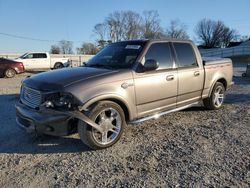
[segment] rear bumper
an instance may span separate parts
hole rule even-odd
[[[20,67],[15,67],[15,72],[16,70],[17,74],[24,73],[24,69]]]
[[[28,132],[35,132],[42,133],[50,135],[59,136],[64,136],[70,134],[72,129],[71,124],[72,118],[73,117],[64,113],[61,113],[58,111],[46,109],[47,110],[38,110],[32,109],[18,102],[16,105],[16,121],[17,125]]]

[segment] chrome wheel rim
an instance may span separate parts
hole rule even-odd
[[[224,91],[222,87],[217,87],[215,90],[214,95],[213,102],[215,106],[216,107],[220,107],[222,104],[224,100]]]
[[[103,131],[102,133],[99,131],[93,128],[92,133],[94,140],[98,143],[102,145],[106,145],[111,143],[119,136],[121,129],[122,122],[121,117],[119,113],[116,109],[112,108],[107,108],[103,110],[96,116],[95,120],[95,124],[96,123],[102,127]]]

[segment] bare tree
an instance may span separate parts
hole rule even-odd
[[[110,36],[110,32],[108,28],[108,26],[106,22],[102,23],[100,23],[95,25],[93,32],[97,35],[98,38],[96,42],[97,42],[97,48],[100,50],[104,48],[107,44],[112,43],[112,41],[109,36]]]
[[[186,26],[183,24],[179,22],[181,21],[176,20],[172,20],[170,23],[170,25],[168,29],[167,27],[166,33],[166,37],[170,38],[183,39],[189,39],[189,37],[186,31]]]
[[[113,42],[121,41],[122,39],[123,31],[123,27],[124,17],[122,16],[122,12],[116,11],[115,12],[110,14],[106,19],[105,22],[104,22],[108,29],[109,35],[110,40]]]
[[[72,54],[73,52],[73,42],[64,40],[63,40],[59,42],[60,49],[62,54]]]
[[[129,40],[136,39],[140,37],[141,29],[141,23],[142,19],[140,15],[139,14],[132,11],[126,11],[122,13],[123,18],[124,16],[124,21],[122,25],[123,29],[122,28],[123,33],[123,37],[122,35],[123,40]]]
[[[221,21],[215,21],[207,19],[204,19],[199,22],[198,23],[195,29],[195,31],[197,35],[203,46],[207,48],[222,47],[226,47],[232,39],[233,40],[236,36],[236,31],[233,30],[224,25],[225,24]]]
[[[236,41],[238,37],[237,31],[233,29],[228,28],[230,27],[226,27],[225,26],[224,31],[222,36],[221,47],[228,47],[228,45],[229,45],[231,41]]]
[[[102,48],[107,44],[111,42],[109,41],[115,42],[123,40],[129,40],[139,38],[141,33],[141,17],[138,13],[131,11],[115,11],[108,16],[103,23],[96,24],[93,31],[97,36],[98,37],[97,41],[99,44],[100,48]]]
[[[101,45],[98,45],[102,48],[110,41],[115,42],[123,40],[129,40],[141,38],[149,38],[147,39],[161,38],[166,37],[160,24],[160,20],[159,15],[157,11],[152,10],[150,11],[144,11],[143,16],[133,11],[116,11],[112,13],[106,18],[104,22],[95,25],[93,32],[98,36],[97,42]]]
[[[94,55],[98,52],[98,48],[92,43],[83,43],[81,47],[77,49],[78,53],[81,54]]]
[[[100,51],[102,49],[107,45],[113,42],[110,40],[98,40],[97,43],[97,47]]]
[[[60,54],[61,50],[60,52],[60,47],[57,45],[52,45],[50,51],[51,54]]]
[[[220,38],[222,34],[222,26],[221,28],[222,23],[218,21],[218,22],[210,20],[204,19],[197,24],[197,25],[195,30],[198,36],[198,37],[201,41],[203,46],[207,47],[208,48],[218,47],[218,46],[220,42]]]
[[[107,36],[107,25],[106,27],[105,23],[98,23],[100,24],[96,24],[94,27],[94,28],[93,32],[98,36],[98,40],[102,40],[102,41],[106,40]]]
[[[163,30],[160,24],[160,20],[158,12],[154,10],[149,10],[151,11],[144,11],[143,13],[142,34],[142,38],[153,39],[157,38],[161,38],[164,37]]]

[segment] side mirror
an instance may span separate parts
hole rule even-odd
[[[145,63],[144,64],[144,71],[149,71],[156,70],[159,66],[159,64],[156,60],[152,59],[147,59]]]

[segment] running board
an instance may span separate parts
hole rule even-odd
[[[134,124],[141,123],[148,120],[153,119],[157,119],[162,116],[170,113],[175,112],[186,109],[187,108],[189,108],[195,105],[199,104],[199,102],[197,102],[184,106],[177,108],[167,111],[162,112],[149,116],[139,119],[129,122],[129,124]]]

